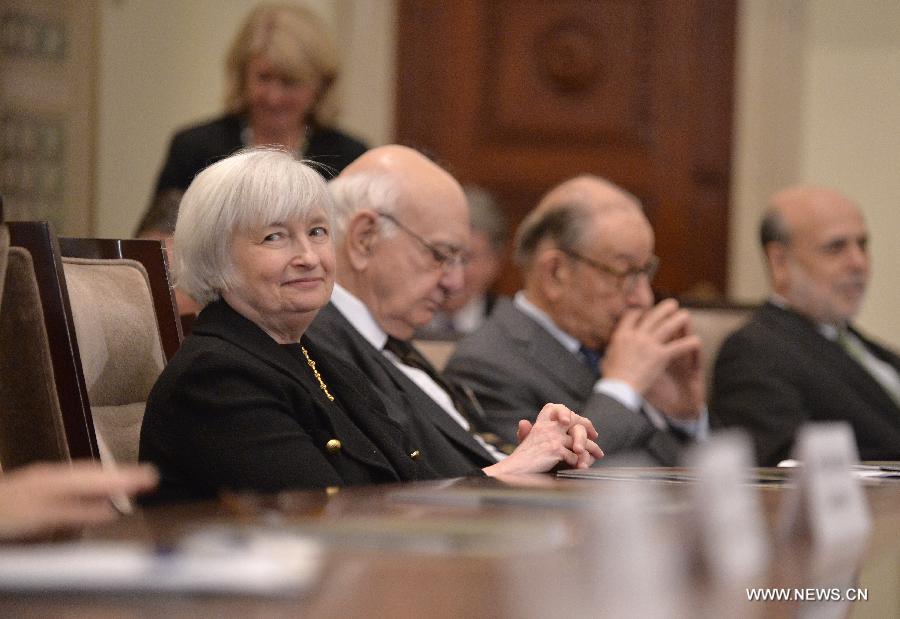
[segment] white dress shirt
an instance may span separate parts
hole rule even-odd
[[[335,283],[331,299],[335,307],[368,342],[385,356],[389,361],[409,378],[433,400],[455,421],[464,429],[471,433],[470,423],[457,411],[449,394],[442,388],[425,372],[402,363],[393,353],[384,349],[388,335],[380,326],[364,303],[343,287]],[[499,461],[507,456],[487,443],[477,433],[472,433],[473,438],[493,457]]]

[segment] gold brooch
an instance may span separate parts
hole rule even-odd
[[[330,393],[326,384],[322,378],[320,373],[316,368],[316,364],[310,357],[305,347],[301,346],[301,350],[307,362],[319,384],[320,387],[326,396],[330,401],[334,401],[334,396]]]

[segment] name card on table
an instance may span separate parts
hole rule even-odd
[[[179,541],[174,547],[163,550],[142,543],[93,540],[54,544],[10,545],[0,549],[0,591],[31,592],[44,595],[53,592],[99,592],[116,593],[145,592],[271,595],[295,594],[311,588],[319,579],[323,564],[321,543],[296,533],[223,527],[197,530]]]
[[[797,487],[785,497],[780,513],[779,528],[782,535],[807,535],[811,538],[817,554],[828,555],[856,553],[863,544],[871,528],[871,517],[859,479],[853,473],[852,468],[859,460],[854,433],[850,425],[845,422],[805,424],[798,434],[793,456],[800,463],[793,475]]]
[[[757,488],[751,485],[753,460],[750,440],[743,431],[734,430],[716,434],[707,442],[696,446],[689,456],[689,464],[693,466],[699,483],[694,486],[693,495],[694,535],[698,542],[699,558],[708,575],[722,583],[744,583],[762,571],[768,559],[769,549]]]

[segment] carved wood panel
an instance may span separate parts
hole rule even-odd
[[[735,4],[732,0],[498,0],[458,0],[453,3],[399,1],[398,141],[423,148],[441,161],[462,181],[481,185],[494,192],[515,225],[550,186],[585,171],[610,178],[642,198],[657,235],[657,252],[663,260],[657,283],[661,291],[717,296],[725,291],[733,76]],[[503,292],[517,289],[517,275],[511,268],[499,285]]]

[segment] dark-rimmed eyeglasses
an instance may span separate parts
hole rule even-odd
[[[428,253],[432,260],[432,266],[436,268],[440,267],[444,272],[448,272],[454,268],[465,266],[468,261],[468,254],[461,248],[449,248],[445,250],[437,247],[414,232],[395,218],[393,215],[380,211],[375,211],[379,216],[386,219],[391,222],[401,230],[417,241]]]
[[[618,288],[625,294],[631,293],[637,286],[642,276],[647,278],[648,283],[652,282],[655,276],[659,266],[659,258],[653,255],[648,262],[643,267],[634,267],[624,270],[616,269],[610,266],[584,256],[572,250],[563,249],[562,251],[571,257],[584,263],[600,272],[615,277]]]

